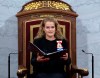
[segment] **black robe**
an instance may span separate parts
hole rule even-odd
[[[33,70],[36,76],[36,78],[54,78],[54,77],[58,78],[58,74],[59,76],[59,78],[67,78],[65,77],[66,75],[64,69],[64,65],[69,66],[70,62],[71,62],[69,57],[67,61],[66,59],[66,61],[62,59],[59,57],[58,58],[50,57],[50,60],[46,62],[37,62],[36,59],[37,58],[36,55],[35,56],[33,52],[31,60],[31,64],[33,65]],[[37,46],[42,50],[45,52],[49,53],[50,52],[57,51],[57,41],[58,41],[60,40],[58,39],[57,39],[50,41],[46,39],[45,38],[44,36],[43,38],[35,39],[33,43]],[[65,39],[59,41],[63,41],[62,42],[62,45],[63,49],[67,49],[67,43]],[[44,77],[41,76],[45,75],[44,76]],[[49,73],[49,77],[48,75]]]

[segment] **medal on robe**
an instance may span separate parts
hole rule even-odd
[[[58,42],[57,40],[57,51],[59,51],[63,50],[62,41],[63,40],[59,40]]]

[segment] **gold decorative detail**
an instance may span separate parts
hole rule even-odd
[[[63,3],[58,2],[54,2],[52,3],[53,7],[55,7],[56,9],[69,10],[69,6]]]
[[[64,17],[62,14],[58,14],[54,13],[56,14],[41,14],[43,15],[39,14],[33,14],[29,17],[33,19],[34,17],[34,19],[37,18],[42,18],[51,17],[56,18],[60,18],[60,19]]]
[[[65,32],[65,26],[64,25],[60,25],[61,30],[62,28],[62,33],[65,38],[66,33]]]
[[[25,68],[21,68],[23,69],[19,69],[18,72],[18,73],[22,73],[23,71],[27,71],[27,69]]]
[[[65,3],[53,1],[38,1],[36,2],[32,2],[26,5],[24,8],[25,12],[27,10],[32,10],[32,9],[36,10],[36,9],[49,8],[60,10],[70,10],[69,5],[68,5]]]
[[[64,16],[63,15],[59,15],[55,14],[56,15],[52,14],[54,15],[50,14],[45,14],[43,15],[44,14],[40,15],[41,18],[50,17],[55,17],[53,18],[60,17],[60,18]]]
[[[40,15],[40,17],[54,17],[54,15],[46,14],[44,15]]]
[[[40,24],[36,24],[38,25],[31,25],[30,28],[30,42],[34,43],[33,42],[33,38],[34,40],[33,35],[34,35],[33,30],[35,28],[39,28]]]
[[[28,10],[37,9],[41,6],[40,0],[39,2],[33,2],[25,6],[24,10]]]
[[[84,71],[88,71],[88,69],[87,68],[83,68]]]

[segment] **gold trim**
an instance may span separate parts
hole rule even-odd
[[[50,14],[45,14],[43,15],[43,14],[39,16],[41,17],[54,17],[54,15]]]
[[[23,56],[23,62],[26,68],[26,23],[27,22],[23,23],[25,22],[22,23],[25,24],[24,26],[23,24],[23,52],[25,52],[25,53],[23,53],[24,58]]]
[[[64,25],[60,25],[61,29],[62,27],[63,32],[62,33],[65,38],[65,26]]]
[[[39,27],[41,25],[39,24],[37,25],[31,25],[30,28],[30,42],[34,43],[33,42],[33,36],[34,34],[33,29]],[[31,64],[30,65],[30,73],[32,74],[33,73],[32,70],[33,68]],[[30,55],[30,59],[31,61],[32,54],[31,52]]]
[[[31,25],[30,28],[30,42],[34,43],[33,42],[33,38],[34,32],[33,34],[33,29],[39,27],[41,25],[39,24],[37,25]]]
[[[24,6],[24,11],[31,10],[43,9],[47,8],[46,9],[48,8],[50,9],[53,8],[51,9],[62,10],[70,10],[70,6],[67,4],[62,2],[52,1],[36,1],[34,2],[28,3],[28,4]]]

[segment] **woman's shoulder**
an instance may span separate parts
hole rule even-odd
[[[44,46],[42,45],[46,42],[44,42],[44,38],[36,38],[38,39],[34,39],[33,43],[40,48],[42,46]]]
[[[33,43],[41,43],[43,40],[43,36],[42,38],[38,38],[33,40]]]
[[[67,42],[67,40],[63,38],[64,39],[57,39],[58,41]]]
[[[38,38],[34,39],[34,42],[37,42],[42,40],[42,38]]]

